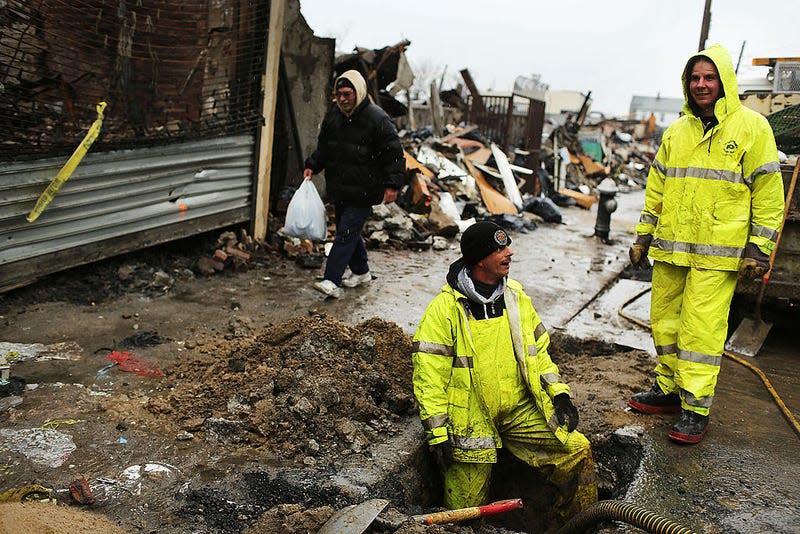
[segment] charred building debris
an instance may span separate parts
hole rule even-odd
[[[508,96],[481,95],[467,68],[460,71],[465,85],[450,89],[431,84],[429,99],[419,102],[412,100],[410,91],[414,78],[404,52],[412,44],[406,40],[374,50],[357,47],[351,53],[337,55],[330,81],[348,69],[360,70],[368,84],[369,97],[386,110],[398,126],[406,164],[406,182],[395,204],[375,206],[363,234],[368,247],[425,250],[450,248],[452,240],[474,221],[490,219],[511,231],[531,232],[539,224],[562,224],[562,209],[591,209],[599,197],[598,184],[609,178],[621,192],[643,188],[661,133],[654,120],[590,119],[590,92],[578,113],[546,118],[543,104],[531,90]],[[323,254],[324,246],[283,235],[279,229],[277,239],[286,242],[277,246],[302,263]],[[281,217],[295,186],[283,186],[275,203],[275,216]],[[328,240],[336,229],[329,228]]]
[[[361,48],[336,56],[334,39],[316,37],[303,19],[297,0],[285,2],[284,31],[275,68],[270,71],[264,30],[270,23],[272,3],[220,1],[192,6],[189,11],[122,2],[117,10],[100,9],[97,3],[85,0],[47,10],[45,4],[12,1],[0,4],[0,56],[6,60],[0,74],[0,121],[6,126],[0,136],[0,171],[20,178],[9,185],[8,209],[0,213],[0,231],[9,263],[0,265],[0,289],[17,287],[54,272],[175,239],[246,223],[254,244],[239,244],[240,255],[219,247],[203,259],[201,271],[207,275],[223,268],[247,266],[256,250],[284,250],[309,266],[318,265],[324,246],[295,241],[280,235],[282,210],[316,141],[317,127],[330,100],[330,84],[338,73],[355,68],[364,74],[371,99],[383,107],[396,122],[406,150],[408,183],[396,206],[376,208],[365,235],[371,247],[447,248],[468,220],[492,217],[511,229],[532,230],[538,222],[560,223],[560,210],[575,204],[591,207],[594,187],[605,175],[619,180],[622,189],[643,181],[650,142],[638,123],[614,122],[588,124],[588,106],[572,123],[548,122],[535,87],[522,87],[513,95],[480,94],[467,68],[460,73],[464,83],[452,89],[433,82],[427,101],[411,99],[414,75],[405,54],[411,43],[406,39],[378,49]],[[35,225],[20,221],[66,158],[79,145],[100,101],[108,101],[100,134],[87,155]],[[262,78],[274,84],[275,115],[261,109],[267,87],[261,85]],[[265,123],[274,131],[267,148],[259,144],[267,135]],[[143,230],[140,220],[143,209],[153,213]],[[58,239],[78,235],[61,246]],[[82,227],[74,228],[78,210]],[[325,197],[323,180],[317,183]]]

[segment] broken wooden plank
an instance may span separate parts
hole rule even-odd
[[[491,147],[492,153],[498,166],[498,170],[502,176],[506,195],[517,208],[520,211],[523,205],[521,195],[507,157],[497,144],[492,143]]]
[[[486,108],[477,86],[472,78],[468,69],[464,69],[460,71],[465,83],[470,92],[472,99],[472,110],[478,112],[485,112]]]
[[[586,195],[577,191],[572,190],[567,188],[561,188],[558,192],[563,195],[574,199],[579,207],[586,209],[591,209],[592,205],[597,199],[597,197],[592,195]]]
[[[475,163],[481,164],[485,164],[492,155],[491,148],[485,147],[477,150],[467,155],[465,155],[465,159],[469,159],[471,161]]]
[[[412,191],[412,197],[410,209],[411,213],[429,213],[432,200],[430,192],[428,188],[428,180],[421,174],[415,171],[409,180]]]
[[[578,155],[577,157],[580,163],[584,170],[585,176],[592,177],[607,174],[607,169],[601,164],[596,162],[588,156],[582,155]]]
[[[449,142],[464,135],[473,131],[479,127],[476,125],[471,125],[463,128],[458,128],[453,132],[441,138],[439,142],[445,143]]]
[[[472,175],[475,180],[484,203],[488,211],[492,214],[509,214],[516,215],[520,212],[509,199],[490,185],[481,171],[477,169],[470,159],[465,158],[465,164],[469,173]]]
[[[433,179],[435,175],[429,168],[422,164],[407,151],[404,150],[405,168],[408,169],[413,169],[418,171],[422,174],[429,179]]]

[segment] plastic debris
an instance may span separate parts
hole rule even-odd
[[[48,428],[33,428],[29,429],[0,429],[0,447],[22,454],[33,462],[53,468],[57,468],[66,463],[73,451],[77,448],[70,435]]]
[[[113,351],[106,357],[111,361],[118,365],[121,370],[134,373],[145,377],[158,378],[164,377],[164,373],[157,367],[146,363],[142,361],[132,353],[125,351]]]
[[[49,500],[52,489],[38,484],[32,484],[21,487],[10,489],[1,493],[0,494],[0,503],[17,502],[23,502]]]
[[[71,342],[63,342],[45,345],[40,343],[25,344],[19,343],[0,342],[0,354],[4,354],[7,361],[13,363],[30,360],[37,361],[41,361],[57,359],[64,360],[80,360],[83,350],[77,343]]]
[[[71,419],[53,419],[45,422],[41,427],[43,429],[55,429],[59,426],[64,424],[71,425],[77,424],[85,422],[85,420]]]

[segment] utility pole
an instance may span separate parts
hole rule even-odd
[[[711,14],[711,0],[705,0],[705,6],[703,16],[700,39],[699,43],[698,52],[705,49],[709,31]]]
[[[746,40],[742,42],[742,43],[738,59],[735,70],[735,74],[739,75],[738,74],[738,72],[741,62],[746,43]]]

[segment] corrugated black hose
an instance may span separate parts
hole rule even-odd
[[[604,500],[593,504],[573,517],[556,534],[584,534],[593,526],[604,521],[622,521],[652,534],[696,534],[690,529],[679,525],[671,520],[636,505],[620,501]]]

